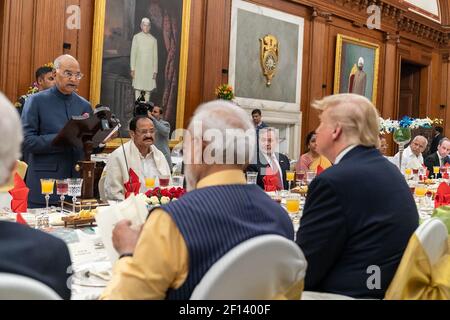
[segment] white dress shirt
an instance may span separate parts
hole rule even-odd
[[[400,169],[403,174],[406,168],[407,169],[418,169],[423,166],[424,160],[422,154],[419,154],[419,156],[416,156],[412,151],[410,147],[409,146],[404,150],[402,160],[402,165]],[[393,161],[393,162],[398,168],[399,166],[399,153],[398,153],[394,156]]]

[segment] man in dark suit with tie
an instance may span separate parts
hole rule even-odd
[[[247,172],[258,172],[257,183],[264,190],[264,176],[269,175],[274,176],[279,183],[277,187],[278,190],[288,189],[288,183],[286,180],[286,171],[290,170],[290,162],[288,157],[278,152],[279,144],[278,133],[275,128],[268,127],[260,129],[259,136],[259,143],[260,149],[256,159],[256,162],[248,166]]]
[[[439,143],[437,151],[430,155],[425,159],[424,163],[427,168],[429,172],[429,177],[441,178],[441,174],[439,172],[436,177],[433,171],[433,167],[442,167],[449,163],[450,163],[449,152],[450,154],[450,140],[447,138],[443,138]]]
[[[443,132],[443,128],[439,126],[438,126],[434,128],[434,132],[435,134],[430,145],[430,148],[428,152],[428,155],[430,155],[438,151],[437,150],[437,149],[440,142],[444,137]]]
[[[323,111],[320,117],[320,125],[317,129],[317,150],[335,164],[315,178],[310,185],[296,241],[304,252],[308,265],[304,290],[335,293],[358,298],[373,298],[382,299],[396,271],[409,240],[418,225],[419,218],[416,206],[408,185],[398,169],[378,152],[379,117],[377,110],[367,98],[352,94],[342,94],[328,97],[313,104],[315,108]]]
[[[63,241],[40,231],[16,223],[6,222],[0,222],[0,273],[6,273],[19,275],[31,278],[41,282],[53,289],[62,299],[70,299],[71,293],[68,285],[68,281],[71,262],[67,246]],[[18,113],[7,99],[0,92],[0,136],[9,138],[0,147],[0,186],[4,185],[9,179],[15,167],[16,160],[20,158],[20,146],[23,136]],[[21,298],[10,296],[11,299]]]

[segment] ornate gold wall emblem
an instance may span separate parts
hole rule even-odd
[[[279,43],[278,39],[274,36],[269,34],[264,37],[265,38],[260,39],[261,47],[260,59],[264,75],[267,80],[267,86],[270,86],[277,70],[279,61]]]

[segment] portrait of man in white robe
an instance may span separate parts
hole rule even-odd
[[[136,100],[140,98],[143,92],[146,102],[150,102],[151,93],[156,87],[156,80],[158,72],[158,46],[156,38],[150,34],[151,26],[151,22],[149,18],[143,18],[141,24],[141,32],[137,34],[133,37],[130,59],[131,76],[133,80],[132,84],[135,91]]]

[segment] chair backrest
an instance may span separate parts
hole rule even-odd
[[[105,201],[107,200],[105,190],[106,171],[107,170],[103,170],[101,177],[99,180],[98,185],[100,200]]]
[[[0,300],[61,300],[61,297],[52,289],[46,285],[38,281],[24,276],[6,273],[0,273]]]
[[[415,233],[422,245],[430,260],[431,266],[435,265],[443,255],[447,252],[448,240],[448,231],[444,223],[440,219],[434,218],[426,221],[417,229]]]
[[[283,293],[297,283],[304,279],[307,267],[307,263],[301,250],[296,243],[278,235],[265,235],[253,238],[238,245],[227,253],[216,262],[204,276],[191,295],[191,300],[256,300],[271,299]]]

